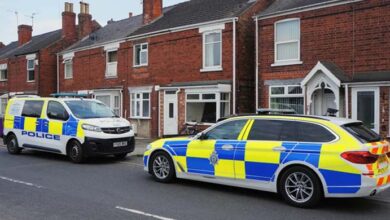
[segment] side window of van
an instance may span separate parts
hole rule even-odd
[[[22,115],[23,117],[27,117],[40,118],[41,116],[42,109],[43,107],[44,101],[25,101],[24,106],[22,111]]]
[[[62,104],[58,102],[54,101],[49,101],[47,111],[47,115],[49,119],[59,120],[66,121],[68,120],[69,116],[68,112],[66,110]]]

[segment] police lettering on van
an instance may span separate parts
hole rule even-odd
[[[24,149],[30,149],[67,155],[73,162],[80,163],[87,157],[102,155],[113,155],[119,159],[125,158],[127,154],[133,152],[135,143],[132,127],[128,121],[114,114],[111,109],[99,101],[91,99],[75,99],[35,98],[14,98],[9,100],[6,110],[4,121],[4,141],[10,154],[19,154]]]

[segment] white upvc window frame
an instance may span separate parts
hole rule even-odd
[[[227,103],[228,105],[228,112],[229,110],[228,117],[231,113],[231,92],[217,92],[213,91],[207,92],[209,91],[195,92],[190,92],[190,91],[185,93],[185,120],[188,124],[192,121],[187,121],[187,114],[188,110],[187,105],[189,103],[216,103],[216,119],[217,123],[218,121],[221,117],[221,103]],[[203,99],[203,95],[212,95],[210,94],[215,95],[215,99]],[[188,99],[188,95],[199,95],[199,99]],[[226,100],[221,100],[221,94],[228,94],[228,99]],[[213,125],[214,123],[199,122],[200,124],[205,125]]]
[[[6,98],[2,96],[1,98],[0,96],[0,115],[3,116],[5,115],[6,107],[8,102],[8,98]]]
[[[66,59],[63,61],[64,65],[64,79],[72,79],[73,77],[73,60],[71,59]],[[71,68],[69,70],[69,64]],[[72,70],[71,71],[71,72],[68,71]]]
[[[222,29],[215,29],[217,30],[206,31],[202,33],[202,67],[201,72],[208,72],[217,71],[221,71],[223,70],[222,65],[223,57],[223,34]],[[210,66],[206,66],[206,44],[217,44],[215,43],[220,43],[220,65]],[[206,43],[206,36],[210,34],[216,34],[214,33],[220,34],[220,41],[213,42],[209,43]]]
[[[27,71],[27,82],[35,82],[35,61],[37,60],[33,59],[27,59],[26,63],[27,65],[27,69],[26,67]],[[34,79],[32,80],[29,79],[29,72],[32,71],[34,72]],[[29,62],[32,61],[33,65],[33,66],[31,69],[29,66]]]
[[[269,108],[273,108],[271,106],[271,102],[272,98],[303,98],[303,104],[302,102],[303,108],[303,114],[305,113],[304,94],[304,92],[302,88],[302,93],[298,94],[289,94],[289,88],[292,87],[302,87],[299,85],[275,85],[273,86],[269,86]],[[274,88],[283,88],[284,90],[283,94],[272,94],[272,89]]]
[[[137,91],[135,92],[131,92],[130,95],[130,119],[151,119],[151,92],[147,91]],[[148,108],[148,113],[150,113],[146,116],[143,116],[143,111],[145,107],[144,105],[144,101],[148,101],[148,106],[145,108]],[[139,114],[137,114],[137,103],[141,103],[140,104]],[[144,94],[148,94],[148,98],[146,99],[144,98]],[[139,98],[136,96],[139,95]],[[134,108],[133,110],[133,106],[134,104]]]
[[[0,66],[0,82],[3,82],[8,81],[8,69],[7,64],[3,64],[1,65]],[[2,76],[3,72],[6,76],[4,79]]]
[[[273,67],[278,66],[295,65],[302,64],[301,57],[301,19],[299,18],[288,18],[290,19],[285,19],[277,21],[274,24],[274,64],[270,65]],[[288,22],[292,22],[293,21],[299,21],[298,28],[299,35],[298,39],[294,40],[284,41],[277,41],[277,26],[280,24]],[[297,43],[298,45],[298,57],[294,59],[278,60],[278,45],[282,44],[286,44],[289,43]]]
[[[118,51],[117,49],[113,49],[111,50],[107,50],[106,53],[106,66],[105,77],[108,78],[116,78],[118,77],[118,73],[117,69],[118,65]],[[109,54],[115,52],[116,54],[116,61],[112,62],[109,61]]]
[[[146,43],[135,44],[133,48],[133,67],[143,67],[148,66],[149,62],[149,43],[146,42]],[[142,53],[146,53],[146,62],[142,63],[141,60],[141,55]],[[138,56],[140,57],[140,63],[138,64],[136,63],[137,57]],[[140,47],[140,51],[139,54],[137,54],[137,47]],[[141,48],[146,45],[147,48],[145,49]]]

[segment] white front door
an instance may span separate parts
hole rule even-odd
[[[379,87],[371,87],[369,88],[352,88],[352,117],[353,119],[362,121],[366,126],[379,133],[380,122],[380,118],[379,116],[380,112],[379,95]]]
[[[176,91],[166,91],[164,97],[164,135],[177,135],[178,133],[178,100]]]
[[[105,92],[99,92],[95,91],[95,98],[100,101],[106,105],[111,108],[116,115],[121,116],[121,100],[120,93],[119,91]]]

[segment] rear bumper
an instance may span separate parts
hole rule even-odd
[[[113,139],[103,139],[86,137],[83,145],[84,155],[87,157],[110,155],[129,153],[133,152],[135,148],[135,141],[134,137],[123,138]],[[113,147],[114,143],[119,142],[123,142],[125,141],[127,142],[127,146],[121,147]]]

